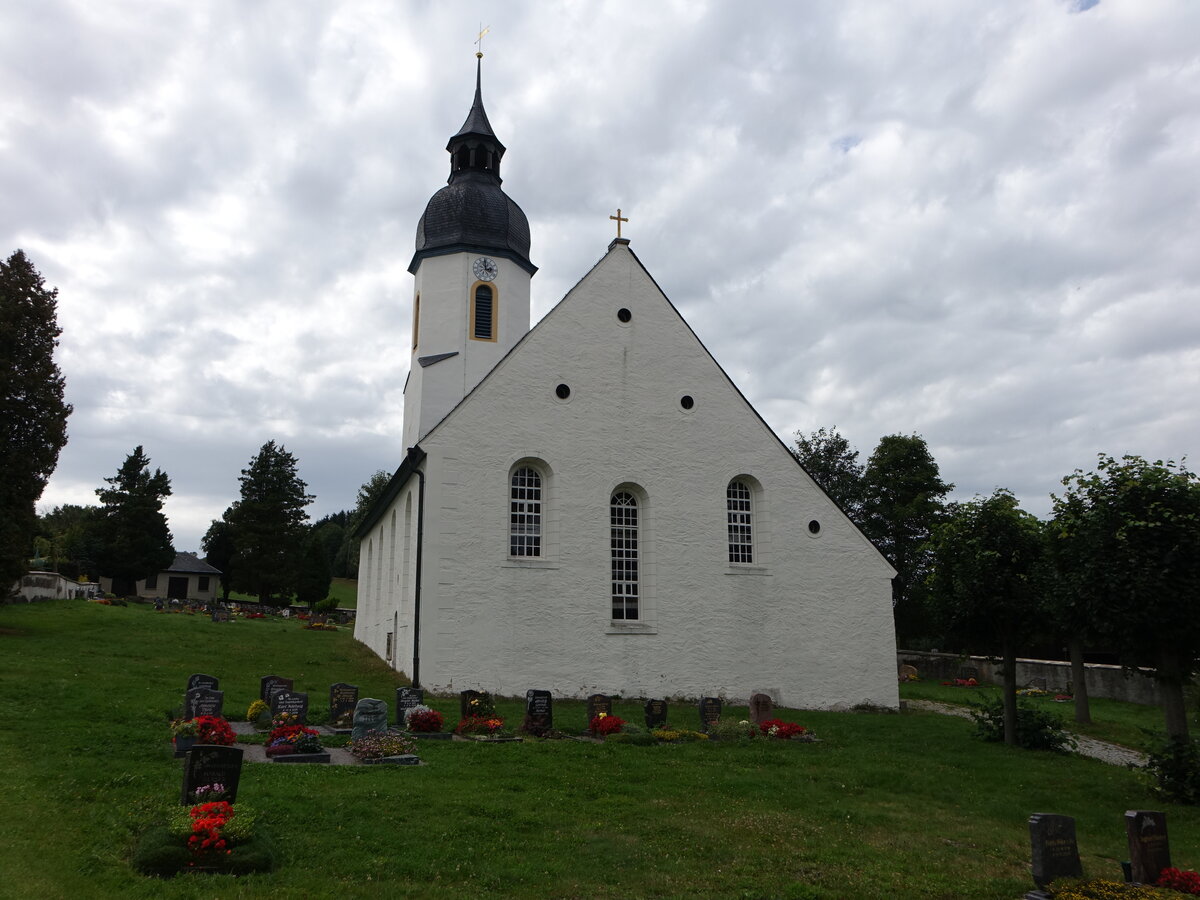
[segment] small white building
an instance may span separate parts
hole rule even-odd
[[[826,708],[865,702],[891,707],[898,705],[890,565],[813,481],[716,362],[621,237],[543,320],[530,330],[529,229],[524,213],[500,188],[499,165],[505,149],[487,122],[478,84],[468,119],[447,146],[453,164],[449,183],[431,198],[416,232],[412,367],[405,391],[405,460],[362,524],[356,637],[430,691],[481,689],[511,696],[535,687],[573,698],[597,692],[649,697],[724,696],[737,702],[762,691],[787,707]]]
[[[207,603],[217,599],[220,595],[220,571],[193,553],[177,552],[174,562],[166,569],[135,582],[135,595],[142,598],[162,598],[199,601]],[[102,576],[99,582],[104,593],[113,593],[113,579]]]

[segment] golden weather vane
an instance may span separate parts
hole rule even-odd
[[[477,51],[476,55],[478,59],[483,57],[482,48],[482,42],[483,38],[490,30],[490,26],[484,27],[480,22],[480,30],[476,41],[477,47]]]
[[[621,223],[630,221],[627,217],[622,217],[622,212],[619,207],[615,216],[611,215],[609,216],[610,220],[615,220],[617,223],[617,238],[621,239]]]

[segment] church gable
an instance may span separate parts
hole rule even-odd
[[[759,503],[793,504],[803,496],[806,519],[788,527],[833,529],[843,550],[859,550],[890,576],[891,568],[793,458],[711,356],[624,241],[615,241],[606,255],[421,444],[427,451],[468,447],[472,467],[505,469],[522,456],[542,460],[557,468],[587,467],[590,476],[606,470],[613,486],[627,480],[648,490],[710,490],[712,505],[725,505],[727,486],[744,475],[760,494]],[[715,541],[721,541],[725,522],[717,516]]]

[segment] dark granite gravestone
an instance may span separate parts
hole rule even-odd
[[[424,689],[408,687],[398,687],[396,691],[396,705],[397,723],[402,729],[405,724],[405,716],[408,710],[424,704]]]
[[[960,667],[957,678],[964,680],[974,679],[978,680],[979,676],[979,672],[977,668],[973,667]]]
[[[722,703],[719,698],[711,697],[705,697],[700,700],[698,704],[698,711],[702,730],[706,731],[717,722],[720,717],[722,710]]]
[[[352,740],[357,740],[373,732],[386,733],[388,729],[388,710],[386,702],[372,698],[363,698],[358,701],[355,709],[353,721]]]
[[[1132,881],[1152,885],[1157,881],[1162,869],[1171,867],[1171,863],[1165,812],[1130,810],[1125,812],[1125,820],[1131,867]]]
[[[646,727],[651,730],[664,727],[667,723],[667,717],[668,705],[666,700],[660,699],[651,699],[646,702],[644,709]]]
[[[750,719],[753,724],[758,725],[772,717],[773,713],[773,702],[770,696],[762,693],[754,693],[749,700],[749,707]]]
[[[460,692],[460,718],[466,718],[474,714],[472,711],[472,702],[480,699],[484,696],[482,692],[471,690],[465,690]]]
[[[235,803],[240,777],[244,750],[239,748],[213,745],[194,745],[185,756],[181,801],[182,805],[190,805],[195,791],[200,787],[217,784],[224,785],[225,800]]]
[[[198,673],[190,676],[188,680],[186,690],[202,687],[212,690],[219,690],[219,679],[214,676]]]
[[[269,675],[261,678],[260,683],[260,698],[271,707],[273,695],[282,690],[292,690],[293,686],[293,680],[280,677],[280,676]]]
[[[232,614],[230,610],[222,607],[213,607],[211,614],[211,622],[232,622]]]
[[[329,719],[331,723],[336,724],[343,721],[351,721],[358,698],[359,688],[355,685],[344,683],[336,683],[330,686],[329,695]]]
[[[1076,841],[1075,820],[1070,816],[1040,813],[1034,813],[1028,820],[1031,841],[1032,869],[1033,878],[1038,887],[1044,890],[1053,880],[1064,877],[1082,877],[1082,869]],[[1035,897],[1040,894],[1026,894]]]
[[[185,695],[184,706],[186,718],[195,718],[199,716],[223,716],[223,692],[202,687],[189,689]]]
[[[289,690],[281,690],[274,694],[271,701],[271,709],[273,717],[284,713],[294,716],[299,724],[306,724],[308,707],[308,695],[304,692],[296,692]]]
[[[612,714],[612,701],[609,696],[601,694],[592,694],[587,699],[587,708],[586,712],[588,727],[590,731],[592,720],[602,713],[607,716]]]
[[[526,700],[525,717],[522,729],[534,735],[544,735],[553,728],[552,695],[550,691],[544,690],[531,689],[526,692]]]

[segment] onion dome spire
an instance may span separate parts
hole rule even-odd
[[[477,57],[477,74],[474,100],[466,119],[457,133],[450,138],[446,148],[451,155],[452,162],[449,183],[454,183],[455,177],[464,172],[479,172],[494,176],[498,184],[501,180],[499,173],[500,161],[506,149],[496,136],[490,124],[482,101],[481,82],[481,52]]]

